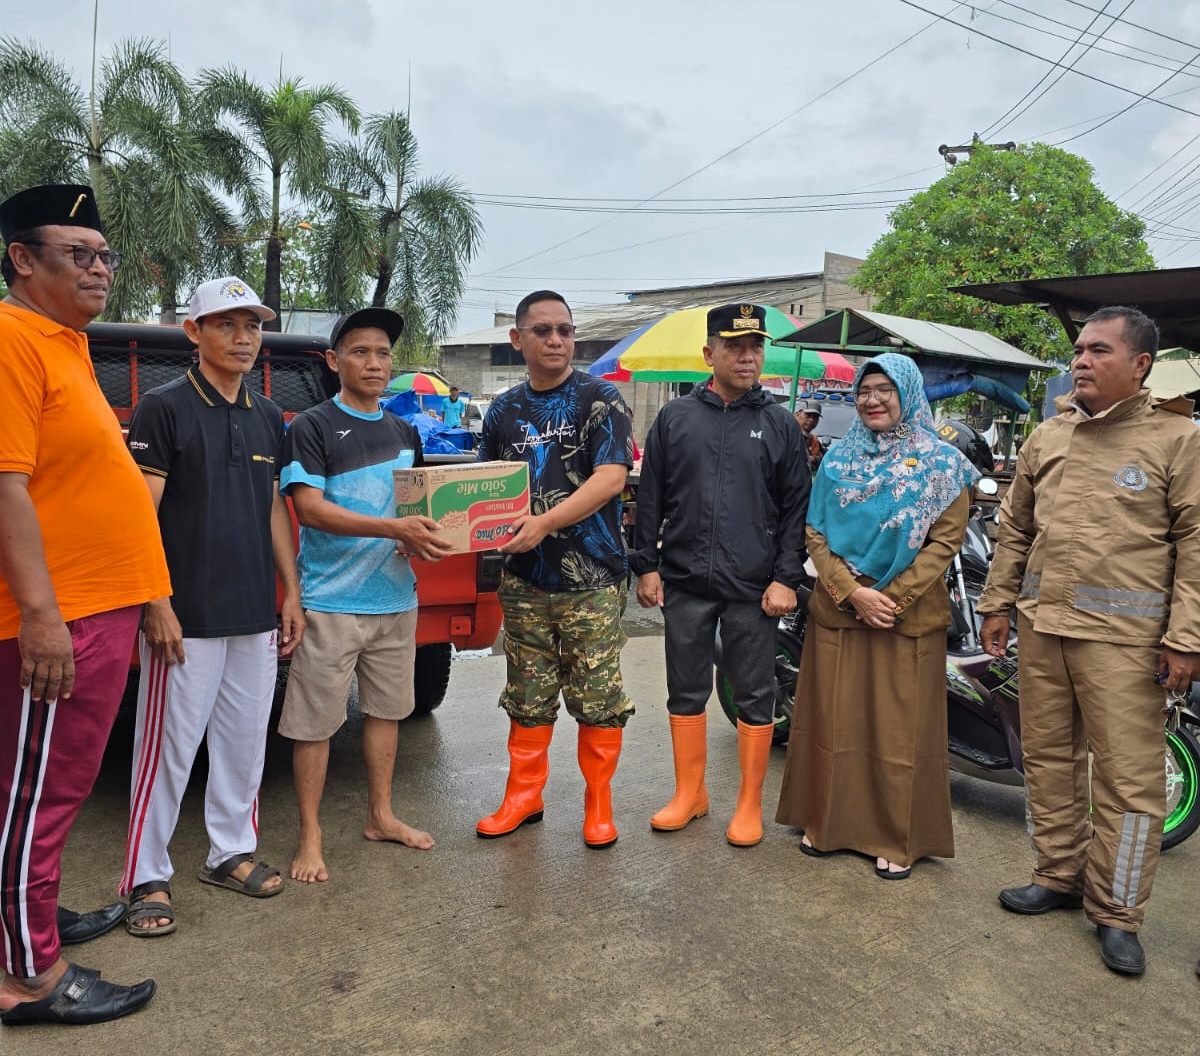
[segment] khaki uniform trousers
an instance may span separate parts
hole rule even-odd
[[[1160,649],[1074,639],[1035,632],[1030,619],[1020,614],[1018,625],[1021,734],[1031,834],[1036,855],[1033,882],[1060,893],[1083,894],[1085,913],[1095,923],[1137,932],[1142,922],[1159,857],[1165,811],[1164,716],[1165,691],[1155,683]],[[1089,817],[1088,744],[1092,750],[1091,813]]]

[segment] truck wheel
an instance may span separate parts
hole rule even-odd
[[[442,703],[448,686],[451,662],[451,645],[447,643],[437,643],[419,647],[416,651],[414,678],[415,704],[413,716],[427,716]]]

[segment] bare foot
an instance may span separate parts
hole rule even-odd
[[[164,927],[172,923],[171,918],[160,917],[156,918],[147,918],[133,922],[133,927],[145,930],[156,930],[160,927]],[[170,905],[170,895],[166,892],[152,892],[141,897],[139,901],[146,903]]]
[[[901,865],[890,861],[883,857],[877,857],[876,865],[879,870],[884,870],[890,873],[902,873],[907,872],[910,867]]]
[[[299,836],[297,850],[291,866],[290,875],[293,880],[309,883],[328,881],[329,877],[322,853],[320,833],[308,834],[302,832]]]
[[[374,820],[368,823],[364,830],[364,837],[369,840],[376,841],[396,842],[411,848],[424,850],[433,849],[435,842],[429,833],[411,827],[393,816],[386,819]]]

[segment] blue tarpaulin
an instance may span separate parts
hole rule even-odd
[[[443,422],[422,411],[416,393],[404,392],[395,395],[381,404],[383,409],[400,417],[414,426],[420,435],[423,451],[427,454],[460,454],[471,449],[472,437],[468,430],[446,427]]]

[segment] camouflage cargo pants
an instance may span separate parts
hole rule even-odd
[[[513,720],[524,727],[554,723],[558,711],[560,691],[569,713],[582,724],[603,727],[623,727],[635,710],[632,702],[623,691],[619,657],[626,638],[621,623],[627,592],[624,583],[594,590],[553,593],[539,590],[520,578],[506,573],[499,588],[499,598],[504,615],[507,682],[499,703]]]

